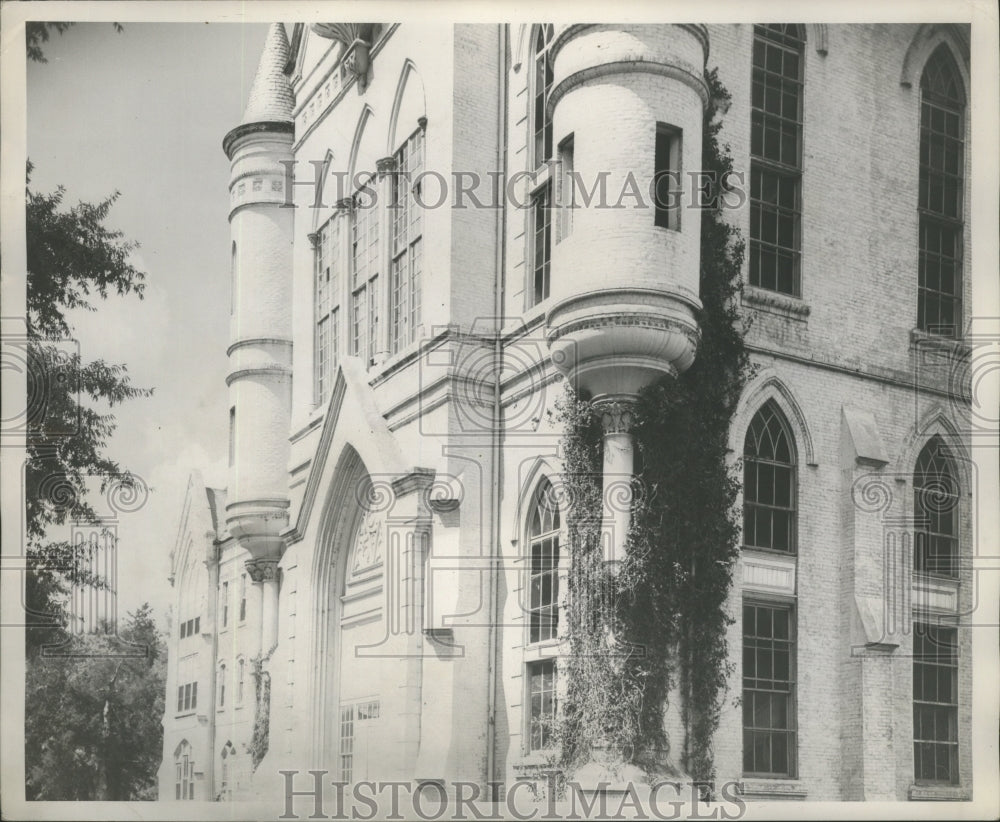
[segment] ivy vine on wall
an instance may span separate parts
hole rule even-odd
[[[258,655],[251,660],[251,670],[255,685],[255,713],[253,731],[249,749],[251,755],[252,769],[255,770],[268,752],[269,744],[269,725],[271,682],[270,674],[264,667],[264,663],[273,655],[276,645],[265,655]]]
[[[727,222],[720,201],[702,213],[699,323],[702,335],[694,364],[679,377],[664,377],[641,392],[635,410],[636,478],[631,529],[626,541],[626,556],[617,576],[607,573],[600,546],[602,425],[588,399],[568,393],[558,409],[565,428],[563,447],[568,533],[571,557],[565,618],[570,654],[559,663],[567,689],[556,728],[562,767],[567,775],[602,750],[607,761],[636,764],[651,773],[665,773],[672,761],[694,780],[711,783],[716,779],[712,742],[718,724],[730,669],[725,632],[732,621],[725,607],[739,546],[740,520],[735,505],[740,486],[736,468],[727,464],[727,442],[732,417],[750,370],[738,308],[744,245],[738,230]],[[714,70],[705,74],[711,97],[704,113],[702,164],[722,181],[733,168],[728,148],[720,146],[718,112],[730,98]],[[669,739],[663,722],[669,698],[677,694],[684,731],[682,740]]]

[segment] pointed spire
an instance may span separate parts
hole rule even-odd
[[[289,44],[284,25],[280,23],[274,23],[269,27],[260,61],[251,88],[242,122],[243,124],[273,121],[293,122],[294,96],[284,69],[290,54]]]

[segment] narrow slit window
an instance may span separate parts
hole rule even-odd
[[[680,130],[664,124],[658,124],[656,133],[654,167],[655,216],[654,223],[657,227],[680,230],[681,203],[680,199],[681,185],[681,134]]]

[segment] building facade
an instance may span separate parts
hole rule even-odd
[[[755,370],[731,424],[730,456],[743,465],[743,545],[730,595],[732,675],[714,750],[719,781],[741,780],[748,799],[861,800],[954,799],[971,797],[971,644],[963,623],[972,610],[973,490],[962,338],[969,316],[969,30],[960,25],[271,25],[244,116],[223,141],[231,165],[230,472],[227,490],[208,489],[193,476],[173,556],[176,624],[172,626],[160,798],[201,799],[284,795],[279,769],[323,769],[335,780],[504,781],[536,778],[553,754],[548,722],[560,709],[559,659],[568,649],[558,616],[566,594],[566,511],[559,508],[562,430],[553,413],[567,381],[610,412],[656,378],[685,370],[697,356],[701,211],[620,199],[626,179],[687,181],[699,170],[709,68],[732,95],[721,130],[743,194],[727,214],[747,242],[741,310]],[[620,417],[606,427],[605,480],[633,470],[631,437]],[[567,199],[575,171],[589,192],[603,173],[610,201]],[[608,529],[623,534],[629,511],[607,510]]]

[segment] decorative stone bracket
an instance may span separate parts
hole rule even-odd
[[[370,52],[379,24],[371,23],[316,23],[311,26],[312,31],[319,36],[340,43],[343,48],[342,60],[357,79],[359,91],[363,92],[366,88],[370,64]]]

